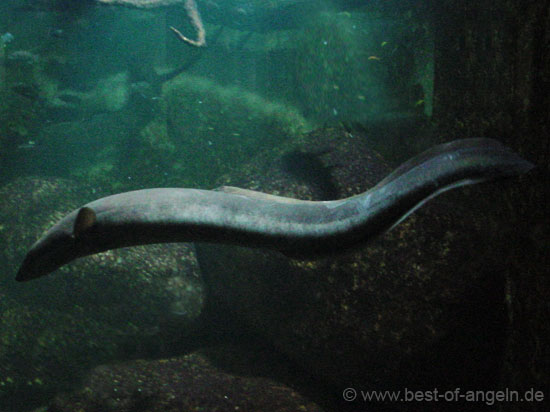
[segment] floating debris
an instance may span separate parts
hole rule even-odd
[[[38,55],[26,50],[18,50],[8,54],[7,59],[9,62],[14,63],[33,64],[39,62],[39,57]]]
[[[59,28],[55,29],[51,28],[49,31],[49,35],[52,37],[57,38],[65,38],[66,36],[65,32],[64,30]]]
[[[30,140],[25,143],[21,144],[18,145],[17,148],[18,149],[24,150],[33,149],[37,147],[36,141],[32,140]]]
[[[15,38],[10,32],[6,32],[0,36],[0,38],[3,42],[4,43],[8,43],[12,42]]]

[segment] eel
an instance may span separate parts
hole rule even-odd
[[[344,199],[327,201],[311,201],[292,199],[234,187],[224,187],[214,190],[204,190],[185,188],[154,188],[121,193],[95,200],[73,211],[50,228],[29,250],[16,276],[16,281],[26,281],[46,275],[77,258],[117,248],[157,243],[201,241],[277,250],[290,257],[312,258],[341,252],[361,245],[398,224],[421,205],[442,192],[456,187],[523,174],[534,166],[495,140],[484,138],[468,138],[436,146],[414,157],[400,166],[369,191]]]

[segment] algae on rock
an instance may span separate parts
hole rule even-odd
[[[222,174],[227,173],[245,163],[255,154],[261,151],[275,147],[286,140],[297,136],[310,129],[308,122],[295,107],[282,103],[269,101],[258,95],[234,86],[223,86],[205,78],[183,75],[165,84],[162,93],[162,114],[147,125],[140,134],[141,155],[135,157],[133,161],[151,163],[152,167],[159,166],[167,173],[179,176],[189,184],[196,186],[210,186]]]

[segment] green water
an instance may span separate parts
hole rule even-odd
[[[4,182],[16,176],[36,174],[83,178],[94,182],[130,180],[136,186],[164,184],[211,187],[219,176],[248,161],[253,155],[321,126],[347,122],[363,122],[430,114],[433,83],[433,38],[418,8],[384,2],[307,2],[223,1],[198,4],[206,32],[207,47],[194,47],[178,40],[168,28],[176,26],[192,38],[195,31],[182,5],[167,8],[139,9],[60,0],[48,2],[3,2],[2,33],[10,33],[14,39],[2,44],[2,151],[8,153],[1,178]],[[171,81],[164,81],[168,75],[182,72]],[[134,171],[146,167],[146,175]]]

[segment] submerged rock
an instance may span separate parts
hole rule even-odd
[[[311,127],[297,108],[288,104],[272,101],[239,87],[222,85],[205,78],[182,75],[165,84],[163,88],[163,101],[165,116],[161,117],[166,125],[166,134],[177,150],[171,150],[160,137],[155,141],[144,135],[143,144],[144,154],[136,158],[142,163],[147,164],[157,157],[171,160],[171,167],[174,171],[187,176],[197,185],[211,186],[212,182],[222,174],[229,173],[247,163],[250,158],[263,150],[273,149],[285,141],[296,137]]]
[[[81,410],[92,412],[125,412],[143,410],[160,412],[191,411],[205,410],[220,412],[250,411],[277,412],[295,411],[312,412],[322,412],[321,408],[286,386],[268,379],[256,377],[231,375],[218,369],[205,357],[199,353],[193,353],[182,357],[155,361],[142,360],[121,364],[100,366],[93,370],[84,383],[84,388],[75,394],[56,397],[48,410],[59,412],[71,412]]]
[[[56,178],[20,178],[0,188],[0,242],[4,246],[0,252],[4,273],[0,281],[0,410],[6,410],[5,405],[24,391],[26,399],[38,399],[75,383],[75,378],[91,368],[105,362],[140,357],[170,356],[174,354],[173,342],[182,338],[179,331],[192,329],[197,323],[203,307],[204,290],[193,248],[188,244],[157,245],[112,251],[78,261],[46,279],[28,287],[13,282],[13,276],[26,250],[48,226],[79,205],[100,195],[100,190],[74,181]]]
[[[229,322],[248,326],[302,367],[332,385],[334,399],[341,399],[341,391],[348,386],[363,389],[443,388],[472,387],[495,384],[491,378],[502,347],[505,325],[502,309],[503,280],[493,273],[494,263],[485,260],[484,251],[489,246],[483,224],[483,214],[476,210],[473,194],[488,188],[461,190],[434,200],[416,212],[396,228],[359,250],[318,260],[290,259],[278,253],[217,245],[198,244],[197,249],[202,272],[217,308],[224,308]],[[333,165],[332,176],[342,198],[364,191],[381,180],[392,169],[365,145],[366,136],[352,135],[340,129],[325,129],[306,136],[300,150],[325,147],[324,162]],[[303,184],[282,173],[277,162],[252,165],[240,178],[227,178],[219,183],[250,188],[291,197],[318,198],[320,192],[307,191]]]

